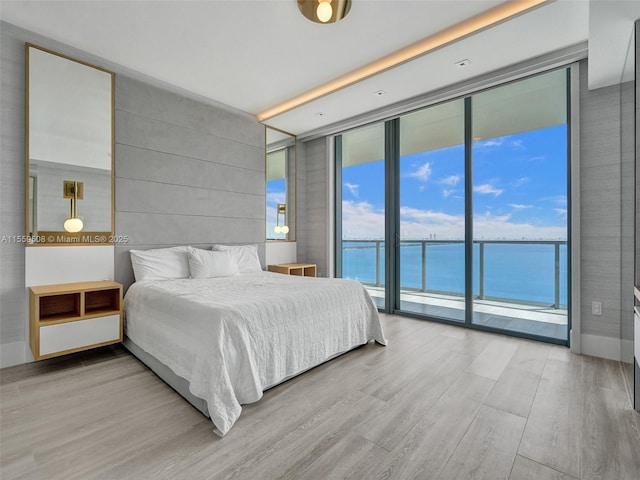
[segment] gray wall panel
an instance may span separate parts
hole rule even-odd
[[[621,130],[621,176],[620,189],[622,197],[621,206],[621,273],[620,277],[621,293],[621,328],[620,335],[622,340],[633,341],[634,301],[633,291],[634,279],[634,225],[635,217],[634,213],[635,191],[635,124],[634,120],[635,112],[635,82],[628,82],[621,85],[620,94],[621,116],[620,120]]]
[[[25,171],[24,154],[24,40],[3,26],[0,30],[0,43],[2,47],[0,53],[0,223],[0,235],[10,237],[24,234]],[[0,245],[0,343],[5,344],[26,341],[25,330],[27,320],[25,278],[25,246],[6,239]]]
[[[330,270],[329,265],[329,247],[327,237],[328,228],[327,211],[329,205],[328,188],[327,142],[325,138],[320,138],[302,144],[300,163],[304,182],[300,189],[299,197],[304,197],[306,203],[299,205],[298,248],[298,254],[300,261],[313,263],[317,264],[318,274],[325,277]],[[305,210],[300,210],[301,206]]]
[[[263,207],[264,203],[264,196],[259,195],[224,191],[163,183],[118,178],[116,182],[116,189],[118,193],[116,200],[116,208],[118,212],[163,213],[174,215],[191,215],[211,217],[221,217],[229,219],[240,218],[247,218],[264,219]]]
[[[633,203],[633,192],[623,180],[629,169],[628,160],[622,153],[621,122],[627,116],[632,120],[631,114],[621,109],[621,86],[614,86],[588,91],[586,87],[587,77],[586,62],[581,62],[580,118],[581,144],[580,154],[581,164],[580,174],[581,188],[581,263],[582,333],[621,338],[622,320],[630,307],[625,300],[623,279],[629,275],[623,263],[633,255],[629,242],[624,239],[630,235],[622,220],[628,216],[627,211]],[[591,301],[602,301],[602,315],[591,315]]]
[[[124,76],[116,76],[116,234],[127,236],[129,241],[116,247],[115,271],[117,279],[128,287],[133,279],[127,249],[144,249],[180,245],[209,246],[214,243],[258,243],[263,253],[265,236],[264,127],[247,114],[232,112],[187,98]]]
[[[116,148],[116,158],[118,158],[118,166],[117,177],[122,178],[144,180],[158,182],[166,182],[170,177],[172,184],[215,189],[225,191],[255,194],[263,194],[265,189],[265,178],[263,172],[197,159],[159,152],[118,144]]]
[[[119,212],[116,218],[116,229],[117,235],[126,235],[131,245],[159,244],[172,245],[227,243],[235,244],[264,242],[264,219],[252,219],[197,216]]]
[[[264,134],[262,129],[246,126],[256,122],[254,117],[248,114],[242,114],[237,111],[229,111],[220,107],[215,107],[165,90],[150,88],[148,84],[128,78],[126,82],[116,82],[116,108],[121,110],[181,126],[196,131],[204,132],[227,139],[261,148],[264,148]]]
[[[264,147],[258,147],[211,135],[205,132],[199,132],[169,123],[127,112],[116,110],[116,143],[187,157],[212,161],[223,164],[264,172]],[[116,81],[124,82],[123,77]]]

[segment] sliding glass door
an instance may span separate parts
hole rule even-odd
[[[568,139],[567,108],[567,74],[565,70],[559,70],[473,95],[472,100],[473,143],[472,147],[473,169],[473,261],[474,273],[472,322],[479,325],[562,340],[567,340],[567,245],[568,231],[567,208]]]
[[[568,183],[568,132],[568,69],[559,69],[419,110],[387,121],[348,132],[336,137],[337,181],[337,230],[336,269],[338,276],[360,280],[367,288],[381,309],[456,323],[474,328],[504,332],[561,343],[568,343],[569,256]]]
[[[338,241],[336,270],[339,276],[357,280],[364,284],[379,308],[385,309],[385,141],[384,124],[380,123],[343,134],[337,140],[336,194],[339,220],[336,227]]]
[[[465,318],[465,201],[464,100],[460,99],[435,106],[401,117],[399,121],[400,130],[399,167],[399,217],[400,221],[399,264],[400,310],[463,322]]]

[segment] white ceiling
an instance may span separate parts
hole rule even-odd
[[[493,0],[354,0],[349,15],[337,24],[324,25],[311,22],[300,15],[295,0],[123,1],[0,1],[0,19],[38,33],[177,87],[254,114],[501,3]],[[588,40],[590,48],[599,49],[603,67],[590,64],[590,73],[599,72],[602,85],[619,81],[626,52],[633,21],[640,16],[640,1],[590,0],[557,0],[391,70],[375,76],[265,122],[281,129],[299,134],[512,64]],[[590,5],[612,14],[589,19]],[[453,63],[468,58],[471,64],[462,70]],[[623,24],[627,35],[612,35],[612,27],[618,32]],[[383,96],[373,95],[379,89],[386,92]]]

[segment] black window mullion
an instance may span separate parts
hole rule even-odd
[[[335,253],[334,257],[335,263],[335,278],[342,278],[342,190],[342,135],[336,135],[334,144],[335,164],[335,201]]]
[[[464,129],[465,161],[465,324],[471,324],[473,316],[473,174],[472,153],[473,147],[472,114],[472,97],[466,97],[464,101],[464,121],[465,125]]]
[[[385,312],[392,313],[399,308],[400,299],[399,242],[400,225],[399,212],[399,118],[385,122],[385,242]]]

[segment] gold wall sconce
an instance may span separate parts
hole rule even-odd
[[[286,224],[286,204],[282,203],[278,203],[277,208],[276,226],[274,228],[274,233],[278,233],[289,234],[289,228]],[[280,216],[281,214],[283,218],[283,222],[282,227],[279,222]]]
[[[70,215],[68,219],[66,219],[63,226],[65,231],[72,233],[76,233],[82,231],[83,227],[83,221],[77,217],[77,199],[83,199],[83,182],[71,181],[65,180],[63,183],[63,198],[69,198],[71,203],[70,211]]]

